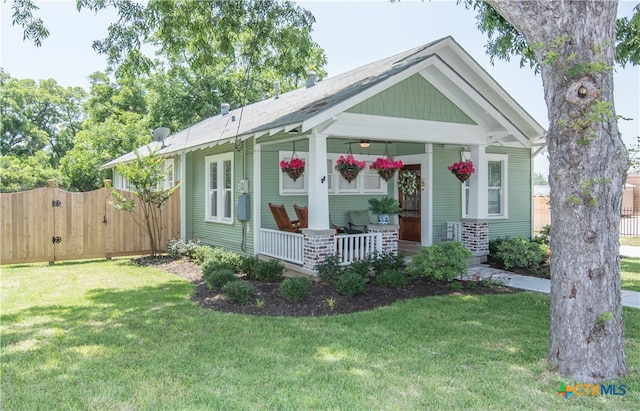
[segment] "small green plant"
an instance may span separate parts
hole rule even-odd
[[[347,271],[340,276],[335,285],[338,292],[342,294],[350,296],[354,296],[363,292],[364,292],[366,283],[368,282],[368,278],[365,278],[356,273]]]
[[[376,275],[376,283],[382,286],[388,287],[399,288],[403,288],[408,284],[409,280],[408,276],[402,271],[393,269],[388,269]]]
[[[456,280],[448,283],[443,287],[448,290],[455,291],[461,290],[463,286],[461,282]]]
[[[175,259],[179,259],[187,257],[193,260],[197,249],[200,247],[198,239],[190,240],[186,243],[180,239],[172,239],[167,242],[167,251],[171,258]]]
[[[284,265],[280,261],[273,259],[265,261],[257,261],[254,267],[254,275],[257,280],[268,282],[278,282],[282,277],[284,270]]]
[[[528,268],[537,269],[548,260],[548,251],[545,246],[529,239],[520,237],[521,238],[510,238],[503,241],[497,248],[495,255],[504,265],[505,269],[509,269],[514,267],[521,268]]]
[[[222,294],[226,296],[232,301],[241,304],[246,304],[253,300],[255,292],[255,288],[247,281],[238,280],[228,283],[222,287]]]
[[[264,309],[265,305],[265,301],[261,299],[256,299],[256,304],[257,308],[261,310]]]
[[[347,268],[348,271],[353,272],[365,278],[368,278],[371,265],[370,261],[367,259],[360,260],[354,260]]]
[[[205,278],[205,282],[208,288],[212,289],[217,288],[221,288],[228,283],[238,280],[233,270],[229,269],[220,269],[222,270],[213,271]]]
[[[379,199],[377,198],[371,198],[368,200],[369,204],[369,210],[377,214],[398,214],[401,210],[398,200],[390,197],[383,197]]]
[[[310,279],[305,277],[298,277],[294,278],[288,278],[283,281],[280,286],[280,295],[289,301],[294,302],[301,302],[308,296],[311,291],[312,283]]]
[[[342,274],[343,270],[338,259],[336,255],[331,255],[327,257],[322,263],[318,263],[315,268],[318,272],[320,280],[325,283],[332,284],[336,282],[340,276]]]
[[[471,256],[471,252],[459,242],[452,241],[448,241],[428,247],[423,247],[418,255],[414,256],[409,267],[409,273],[414,276],[422,276],[437,280],[451,281],[458,276],[466,274],[467,270],[467,261]]]
[[[224,271],[230,271],[233,275],[233,270],[230,264],[214,260],[207,260],[202,266],[202,275],[203,279],[209,288],[214,288],[218,287],[211,284],[218,284],[217,276],[219,272]]]
[[[548,224],[543,227],[542,228],[538,234],[534,237],[534,241],[535,241],[540,244],[550,247],[550,234],[551,226]]]
[[[328,307],[332,310],[334,309],[335,305],[335,300],[332,298],[328,298],[325,300],[327,303]]]
[[[247,278],[251,279],[255,279],[255,267],[259,262],[258,258],[254,256],[248,257],[241,257],[241,260],[239,268],[240,272],[246,275]]]
[[[398,253],[397,256],[390,252],[375,252],[370,255],[369,259],[373,270],[376,275],[377,275],[384,271],[389,269],[396,270],[404,270],[406,267],[406,262],[402,253]]]
[[[197,263],[202,264],[208,260],[214,260],[230,264],[232,268],[235,272],[240,272],[241,260],[241,256],[238,254],[228,250],[219,247],[201,246],[195,251],[193,260]]]

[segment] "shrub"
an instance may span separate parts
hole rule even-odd
[[[284,271],[284,266],[278,260],[273,259],[265,261],[257,261],[254,267],[254,274],[256,279],[261,281],[270,282],[277,282],[281,278]]]
[[[195,263],[201,264],[208,260],[216,260],[230,264],[232,268],[235,272],[239,272],[241,264],[241,256],[238,254],[219,247],[201,246],[195,252],[194,257]]]
[[[213,284],[218,282],[218,273],[224,271],[230,271],[233,275],[233,270],[230,264],[221,262],[214,260],[207,260],[202,266],[202,275],[203,279],[209,288],[221,287],[221,285],[214,286]]]
[[[381,253],[375,252],[369,258],[372,268],[376,275],[381,273],[386,270],[404,270],[406,267],[406,262],[402,253],[398,253],[398,255],[394,255],[393,253],[389,252],[383,252]]]
[[[318,272],[320,280],[326,283],[332,284],[336,282],[340,276],[342,274],[343,270],[341,266],[337,257],[333,255],[326,257],[322,263],[318,263],[315,268]]]
[[[516,268],[528,268],[537,269],[548,260],[548,251],[546,247],[534,241],[524,238],[510,238],[503,241],[497,248],[496,257],[503,262],[505,269]]]
[[[501,243],[505,241],[505,238],[498,238],[489,241],[489,254],[493,257],[497,258],[496,255],[498,248],[498,247]]]
[[[397,288],[402,288],[408,284],[409,280],[408,276],[402,271],[394,269],[387,269],[376,275],[376,283],[382,286]]]
[[[186,243],[180,239],[173,239],[168,241],[167,246],[168,253],[172,259],[180,259],[186,257],[193,259],[195,255],[196,251],[199,247],[199,240],[190,240]]]
[[[299,277],[295,278],[288,278],[283,281],[280,286],[280,295],[289,301],[294,302],[299,302],[303,300],[308,296],[311,291],[312,283],[310,279],[305,277]]]
[[[543,227],[539,233],[539,234],[534,237],[534,241],[545,246],[550,247],[550,234],[551,226],[548,224]]]
[[[355,260],[348,266],[347,270],[356,273],[364,278],[368,278],[371,265],[370,261],[366,259],[360,260]]]
[[[345,295],[352,296],[364,292],[365,286],[368,281],[368,278],[365,278],[354,272],[348,272],[343,273],[336,282],[336,290],[340,293]]]
[[[230,300],[239,304],[246,304],[252,301],[255,293],[255,289],[249,282],[245,281],[237,280],[239,281],[233,281],[228,283],[222,287],[222,293],[230,299]]]
[[[409,268],[409,272],[415,276],[424,276],[432,279],[450,281],[459,275],[466,274],[467,270],[467,260],[471,255],[470,251],[459,242],[451,241],[441,243],[428,247],[423,247],[418,255],[414,256]]]
[[[216,271],[212,271],[209,275],[206,276],[205,281],[208,288],[221,288],[228,283],[237,280],[234,272],[230,269],[221,269]]]
[[[240,268],[239,266],[239,271],[244,274],[250,279],[255,279],[255,266],[259,263],[258,257],[252,256],[250,257],[241,257]]]

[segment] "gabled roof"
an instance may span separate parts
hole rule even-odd
[[[478,111],[486,112],[488,106],[504,117],[503,121],[521,141],[527,139],[532,141],[541,139],[545,130],[514,101],[453,39],[449,36],[321,81],[311,88],[304,87],[232,111],[228,114],[211,117],[193,125],[165,139],[164,146],[158,151],[158,155],[167,156],[208,147],[231,141],[276,134],[297,129],[303,133],[369,97],[366,90],[376,90],[376,86],[394,85],[394,78],[400,78],[402,73],[437,67],[430,76],[443,87],[455,87],[464,98],[472,89],[483,104],[476,104]],[[118,163],[130,161],[136,157],[133,151],[106,164],[102,168],[109,168]],[[160,143],[155,142],[139,150],[142,155],[149,150],[158,147]],[[448,71],[449,75],[437,77],[441,71]]]

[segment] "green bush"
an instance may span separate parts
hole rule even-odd
[[[168,254],[174,259],[179,259],[187,257],[193,260],[197,250],[200,246],[199,244],[199,240],[190,240],[186,243],[180,239],[173,239],[168,241],[167,246]]]
[[[374,252],[369,258],[372,268],[376,275],[381,273],[386,270],[404,270],[406,267],[406,262],[402,253],[398,253],[397,256],[390,252],[381,252],[383,253]]]
[[[534,241],[524,238],[510,238],[505,240],[497,246],[496,257],[503,262],[505,269],[516,268],[528,268],[537,269],[548,260],[548,251],[545,246]]]
[[[245,274],[247,278],[251,279],[255,279],[255,267],[259,262],[258,258],[254,256],[248,257],[241,257],[241,260],[239,270],[241,273]]]
[[[208,260],[216,260],[230,264],[232,268],[235,272],[240,272],[241,260],[241,256],[238,254],[219,247],[201,246],[195,251],[193,260],[197,263],[201,264]]]
[[[548,224],[543,227],[539,233],[539,234],[534,237],[534,241],[545,246],[550,247],[550,234],[551,226]]]
[[[277,260],[273,259],[265,261],[258,261],[254,266],[254,274],[256,279],[261,281],[270,282],[276,282],[280,280],[284,271],[284,265]]]
[[[233,270],[229,269],[220,269],[220,270],[209,272],[211,273],[204,278],[207,287],[211,289],[216,288],[221,288],[228,283],[234,281],[238,280]]]
[[[496,252],[497,254],[498,247],[501,243],[505,241],[505,238],[495,238],[497,239],[490,240],[489,243],[489,254],[493,257],[495,257]]]
[[[237,280],[239,281],[233,281],[228,283],[222,287],[222,294],[228,297],[230,300],[239,304],[246,304],[252,301],[255,293],[255,289],[249,282],[245,281]]]
[[[371,265],[370,261],[367,259],[363,259],[361,260],[355,260],[345,269],[348,271],[353,272],[365,278],[369,278],[369,273]]]
[[[339,261],[337,257],[333,255],[326,257],[322,263],[318,263],[315,267],[318,273],[320,280],[326,283],[331,284],[335,283],[343,272],[343,269],[340,265]]]
[[[296,278],[288,278],[283,281],[280,286],[280,295],[289,301],[294,302],[299,302],[304,300],[308,296],[311,291],[312,286],[312,282],[309,278],[303,277],[298,277]]]
[[[394,269],[388,269],[376,275],[376,283],[381,286],[397,288],[403,288],[408,284],[409,280],[408,276],[402,271]]]
[[[368,281],[368,278],[365,278],[358,274],[354,272],[347,271],[342,274],[336,282],[335,286],[337,291],[342,294],[350,296],[354,296],[357,294],[364,292],[365,286]]]
[[[448,241],[428,247],[423,247],[418,255],[414,256],[409,267],[410,274],[414,276],[423,276],[437,280],[451,281],[459,275],[467,274],[467,261],[471,256],[471,252],[459,242],[452,241]]]
[[[208,286],[211,278],[218,272],[221,271],[233,271],[233,267],[228,263],[222,262],[215,260],[207,260],[202,266],[202,276],[205,282]]]

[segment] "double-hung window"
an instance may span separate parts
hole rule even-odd
[[[489,218],[504,218],[508,217],[507,200],[507,171],[508,155],[487,154],[487,160],[488,183],[487,187],[488,215]],[[470,198],[469,194],[470,180],[466,180],[463,187],[463,198],[464,216],[468,216]]]
[[[205,157],[205,185],[206,189],[205,198],[205,220],[215,222],[232,224],[233,220],[233,153],[226,153],[218,155]]]

